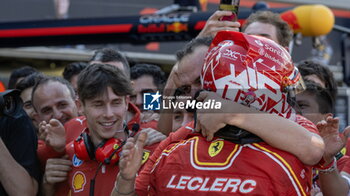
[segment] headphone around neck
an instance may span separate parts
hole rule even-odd
[[[74,142],[74,148],[76,156],[80,159],[85,161],[90,160],[95,160],[101,163],[108,164],[114,164],[118,162],[120,157],[120,153],[122,149],[122,147],[125,143],[126,142],[116,138],[111,138],[103,141],[95,147],[88,133],[88,129],[86,128],[81,134]],[[125,126],[124,131],[125,132],[127,136],[129,136],[127,126]]]
[[[95,148],[88,133],[88,128],[86,128],[81,134],[74,142],[74,147],[75,153],[78,158],[82,160],[95,160],[99,162],[99,165],[93,178],[90,182],[90,190],[89,195],[94,196],[95,180],[99,170],[103,164],[115,164],[119,161],[120,155],[121,150],[122,152],[122,146],[127,142],[116,138],[111,138],[107,140],[104,140]],[[124,121],[124,131],[127,137],[133,137],[138,131],[140,127],[139,124],[135,123],[132,126],[131,130],[131,134],[129,134],[128,127]]]

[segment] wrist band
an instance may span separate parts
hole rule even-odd
[[[323,165],[325,164],[325,161],[323,157],[315,167],[318,169],[323,170],[330,168],[331,167],[332,167],[334,161],[336,161],[335,158],[336,157],[334,157],[332,162],[327,165]]]
[[[328,165],[320,169],[318,169],[319,172],[324,174],[328,174],[336,170],[337,169],[336,158],[334,157],[333,161]]]
[[[119,192],[118,188],[117,187],[116,185],[114,188],[114,190],[115,192],[120,195],[129,195],[135,192],[135,190],[133,190],[127,193],[123,193]]]
[[[118,179],[120,178],[126,181],[132,181],[137,177],[135,177],[132,179],[127,179],[123,177],[120,173],[118,173],[117,180],[115,183],[115,185],[113,191],[119,194],[120,195],[129,195],[135,192],[135,191],[134,189],[127,193],[125,193],[119,192],[119,187],[118,189],[119,181]]]

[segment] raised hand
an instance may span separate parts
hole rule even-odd
[[[45,138],[43,139],[47,145],[51,146],[55,151],[60,152],[64,151],[66,143],[66,138],[64,126],[59,121],[55,119],[51,119],[48,124],[45,125],[44,132]]]
[[[140,130],[142,131],[138,134],[136,138],[137,138],[139,134],[144,133],[148,134],[147,135],[147,139],[145,143],[145,146],[148,146],[153,144],[156,143],[160,142],[166,138],[166,136],[160,132],[154,129],[150,128],[146,128],[142,130]]]
[[[38,128],[38,139],[43,140],[45,140],[46,136],[45,127],[46,129],[47,122],[45,121],[43,121],[39,123]]]
[[[332,116],[328,116],[326,119],[319,122],[316,125],[320,133],[320,134],[324,141],[325,145],[325,150],[323,158],[325,159],[326,163],[329,163],[333,161],[333,157],[345,146],[345,142],[346,140],[339,132],[339,118],[333,118]]]
[[[138,171],[141,166],[142,157],[143,153],[143,148],[146,142],[147,138],[147,133],[142,132],[138,137],[136,141],[136,143],[134,138],[128,138],[126,143],[123,147],[122,154],[121,158],[119,162],[120,174],[122,178],[127,180],[131,180],[135,178]]]
[[[206,37],[208,36],[215,37],[216,33],[220,31],[226,30],[233,31],[239,31],[240,24],[239,22],[225,21],[221,21],[221,18],[225,16],[231,16],[233,12],[229,11],[217,11],[212,15],[211,15],[209,19],[207,21],[204,27],[201,31],[197,37]]]

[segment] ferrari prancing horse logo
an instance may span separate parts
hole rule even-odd
[[[209,155],[212,157],[213,157],[220,153],[223,148],[224,144],[224,141],[220,140],[215,140],[217,141],[213,141],[210,145],[208,151]]]
[[[148,159],[150,155],[150,152],[146,151],[143,152],[142,160],[142,164],[144,164]]]

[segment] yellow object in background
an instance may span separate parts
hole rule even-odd
[[[303,36],[319,36],[328,34],[332,29],[334,25],[335,19],[333,12],[327,7],[323,5],[302,5],[304,6],[299,6],[291,10],[285,12],[281,14],[282,19],[286,21],[291,27],[295,33],[302,33]]]

